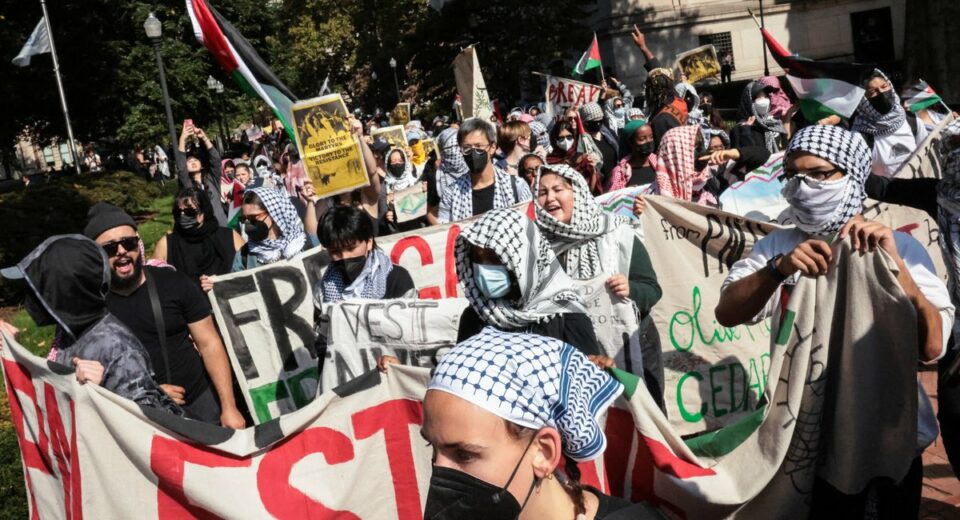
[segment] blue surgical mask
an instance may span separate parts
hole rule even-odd
[[[474,279],[480,291],[487,297],[492,299],[503,298],[510,292],[511,286],[511,281],[508,269],[502,265],[474,264]]]

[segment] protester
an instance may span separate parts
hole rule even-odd
[[[863,185],[870,171],[870,151],[860,137],[839,127],[816,125],[801,129],[788,144],[785,167],[788,180],[783,193],[790,205],[787,216],[796,227],[772,232],[755,243],[751,255],[735,263],[724,283],[715,318],[723,326],[731,327],[772,316],[781,299],[781,289],[789,291],[800,275],[819,276],[826,274],[832,262],[833,253],[828,242],[836,233],[841,241],[850,236],[855,250],[861,251],[883,249],[898,267],[897,281],[917,311],[919,338],[919,359],[926,364],[943,356],[953,320],[954,307],[923,246],[907,234],[893,231],[881,224],[856,218],[866,198]],[[919,455],[935,437],[936,427],[923,387],[918,387],[921,403],[918,409],[918,432],[935,432],[918,436],[918,456],[903,482],[888,486],[883,494],[870,494],[878,511],[899,511],[902,517],[916,517],[919,504],[921,465]],[[813,511],[863,509],[868,493],[845,496],[825,482],[819,480],[814,486]]]
[[[659,147],[656,180],[658,194],[708,205],[716,205],[715,197],[709,192],[704,190],[706,183],[712,178],[705,162],[701,158],[705,153],[706,149],[703,143],[703,135],[699,128],[694,126],[681,126],[668,131]]]
[[[261,179],[255,178],[252,174],[250,166],[246,163],[240,163],[236,165],[235,172],[236,180],[243,186],[244,190],[252,188],[259,187],[262,183]]]
[[[626,85],[612,76],[608,79],[619,92],[619,96],[613,96],[607,99],[604,103],[604,111],[606,119],[606,125],[614,134],[623,128],[627,121],[627,111],[632,107],[634,100],[634,96]],[[605,88],[608,86],[605,80],[601,85]]]
[[[93,174],[103,170],[102,160],[92,147],[87,147],[83,160],[85,169]]]
[[[425,218],[418,218],[403,222],[399,222],[396,207],[396,200],[398,193],[418,185],[422,190],[427,191],[426,183],[417,175],[417,167],[403,149],[395,148],[387,152],[386,159],[387,174],[382,180],[383,188],[386,194],[387,208],[382,214],[378,227],[378,236],[384,236],[404,231],[408,231],[424,227],[427,223]]]
[[[331,303],[346,299],[376,299],[415,298],[417,293],[409,272],[402,267],[391,263],[390,259],[376,244],[371,220],[361,209],[349,206],[339,206],[330,210],[320,219],[319,228],[320,243],[328,252],[331,262],[314,291],[317,306],[323,303]]]
[[[535,120],[527,124],[529,124],[534,141],[533,152],[541,156],[541,158],[545,158],[547,154],[552,153],[552,146],[550,140],[550,133],[546,124],[539,120]],[[548,123],[553,126],[553,121],[549,120]],[[548,116],[543,119],[549,119]]]
[[[641,186],[656,183],[656,175],[659,159],[655,152],[652,127],[641,120],[628,122],[623,131],[625,146],[621,146],[622,149],[629,150],[629,154],[623,157],[612,171],[605,188],[607,192],[614,191],[630,186]]]
[[[621,499],[606,496],[597,489],[581,484],[578,463],[599,458],[607,446],[601,417],[624,388],[567,343],[530,334],[509,334],[489,328],[460,344],[445,355],[435,369],[424,400],[422,436],[434,448],[433,469],[423,515],[425,520],[484,518],[560,519],[657,518],[661,515],[646,504],[633,505]]]
[[[439,208],[442,197],[446,190],[456,183],[457,179],[469,173],[457,140],[458,128],[447,128],[440,132],[436,139],[441,161],[436,173],[435,179],[426,178],[428,189],[428,212],[427,219],[431,225],[439,224]]]
[[[506,208],[518,203],[531,199],[530,187],[517,178],[494,166],[492,161],[496,140],[496,129],[489,123],[477,118],[473,118],[465,121],[458,131],[458,140],[469,174],[458,177],[457,182],[444,191],[439,208],[438,222],[442,223],[463,220],[486,212],[493,209]]]
[[[585,131],[583,139],[590,138],[601,154],[599,168],[601,176],[598,180],[598,184],[602,185],[619,158],[619,149],[617,136],[614,131],[604,125],[603,111],[598,103],[588,103],[579,108],[579,112]],[[592,187],[596,190],[596,186]]]
[[[160,238],[155,247],[153,258],[167,262],[179,272],[186,275],[205,291],[209,291],[213,287],[209,277],[227,274],[242,268],[238,253],[245,243],[242,237],[232,229],[218,225],[213,213],[212,205],[204,195],[193,188],[188,188],[177,195],[173,207],[174,228],[171,233]]]
[[[851,129],[863,136],[872,153],[872,172],[877,175],[891,178],[927,136],[926,127],[917,123],[916,115],[905,111],[889,80],[882,71],[876,68],[864,86],[866,90],[865,96],[861,99],[852,121]]]
[[[258,265],[265,265],[281,260],[289,259],[316,244],[306,235],[303,224],[288,196],[273,188],[261,187],[248,190],[244,195],[241,209],[242,213],[241,222],[248,241],[241,250],[242,257],[241,264],[248,268],[254,262]]]
[[[512,175],[517,175],[519,171],[519,161],[522,156],[533,153],[537,147],[536,141],[529,124],[521,121],[512,121],[505,124],[497,133],[497,145],[504,155],[503,161],[498,161],[496,166]]]
[[[520,158],[518,165],[519,175],[533,190],[533,187],[538,169],[545,164],[541,156],[532,153],[528,153]]]
[[[783,123],[770,114],[771,100],[769,96],[774,92],[774,88],[765,85],[759,81],[752,81],[743,90],[739,107],[740,121],[733,129],[730,135],[731,145],[735,148],[750,146],[762,146],[772,153],[776,153],[782,149],[782,142],[786,135],[786,130]]]
[[[590,192],[586,183],[578,173],[565,165],[553,165],[540,168],[536,186],[536,221],[541,233],[549,242],[565,272],[574,279],[584,280],[606,275],[607,290],[622,300],[631,300],[639,313],[644,375],[650,392],[662,407],[664,377],[659,338],[650,312],[663,294],[646,249],[626,220],[603,211]]]
[[[551,132],[551,139],[553,143],[553,152],[547,155],[546,162],[550,164],[565,164],[572,167],[583,175],[591,187],[591,192],[598,193],[602,190],[602,185],[597,167],[600,157],[595,153],[581,153],[582,148],[580,141],[582,137],[578,131],[576,123],[563,120],[556,123]]]
[[[58,235],[48,238],[15,266],[1,270],[0,275],[9,280],[24,280],[29,288],[24,307],[37,326],[56,325],[56,333],[53,349],[56,363],[74,368],[77,382],[94,384],[143,406],[169,411],[177,416],[184,413],[154,382],[151,361],[144,347],[131,330],[107,309],[106,297],[110,286],[110,270],[105,252],[96,243],[80,235]],[[14,335],[17,330],[3,320],[0,325],[8,334]],[[0,336],[0,349],[4,343]]]
[[[769,160],[771,154],[764,146],[747,146],[739,148],[731,148],[729,139],[723,130],[708,129],[703,132],[709,137],[707,153],[699,159],[707,161],[712,178],[705,187],[717,197],[732,184],[744,180],[747,174],[761,167]]]
[[[575,346],[587,355],[600,357],[603,353],[582,300],[572,286],[572,280],[562,269],[546,239],[540,234],[535,223],[514,210],[500,209],[488,213],[465,229],[456,239],[455,253],[457,274],[470,307],[461,315],[458,337],[458,342],[478,333],[487,325],[507,332],[529,332],[555,338]]]
[[[684,81],[678,82],[675,86],[675,90],[678,96],[683,99],[686,106],[688,115],[686,124],[698,126],[708,126],[707,116],[701,108],[701,99],[695,87],[691,84]]]
[[[187,417],[232,428],[244,428],[244,420],[237,408],[233,392],[231,371],[225,348],[214,324],[209,302],[194,282],[185,275],[169,269],[144,265],[144,255],[134,219],[118,208],[105,203],[99,203],[90,210],[90,218],[84,229],[84,234],[95,241],[106,251],[111,271],[110,291],[106,301],[108,310],[129,327],[146,348],[163,390],[178,404],[183,406]],[[216,392],[210,389],[211,382]]]
[[[181,133],[175,156],[178,172],[180,172],[180,184],[182,188],[194,187],[202,191],[209,199],[213,206],[216,219],[220,225],[224,226],[228,224],[227,214],[220,203],[221,199],[221,160],[219,152],[203,130],[190,124],[185,124]],[[190,140],[199,140],[202,144],[204,152],[194,148],[188,152],[187,145]],[[206,155],[210,170],[205,170],[202,160],[202,154]]]
[[[783,90],[779,79],[775,76],[765,76],[760,78],[759,82],[770,89],[767,93],[770,100],[770,108],[769,113],[771,117],[782,120],[790,109],[793,104],[788,96]]]

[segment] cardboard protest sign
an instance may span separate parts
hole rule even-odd
[[[396,212],[397,222],[401,223],[425,216],[427,212],[427,193],[423,188],[422,183],[417,182],[415,185],[400,191],[394,192],[394,207]]]
[[[436,365],[443,352],[456,344],[460,316],[468,304],[467,300],[456,298],[440,300],[351,300],[325,306],[323,315],[328,322],[327,347],[322,370],[323,389],[335,388],[374,368],[380,356],[390,355],[398,358],[402,364],[430,368]]]
[[[262,425],[237,432],[174,416],[167,412],[139,406],[94,384],[78,385],[71,369],[33,355],[6,335],[0,357],[10,408],[10,422],[17,433],[31,518],[127,518],[150,519],[187,518],[319,518],[420,520],[425,505],[432,467],[432,450],[418,434],[423,421],[422,400],[430,377],[427,369],[392,365],[386,375],[372,370],[321,396],[302,409]],[[582,483],[607,491],[603,458],[580,464]]]
[[[358,142],[350,130],[349,113],[339,93],[299,102],[294,104],[291,111],[297,144],[306,171],[313,182],[318,197],[325,197],[351,191],[357,188],[369,185],[369,180]]]
[[[743,325],[731,328],[717,325],[713,312],[720,295],[720,288],[732,264],[750,253],[754,243],[778,226],[765,222],[759,222],[704,206],[660,196],[646,196],[646,210],[641,217],[645,243],[664,296],[653,308],[654,320],[661,339],[665,372],[665,401],[670,422],[680,434],[690,434],[728,424],[754,409],[766,386],[769,363],[770,320],[754,325]]]
[[[598,102],[603,91],[602,87],[565,78],[547,75],[545,94],[546,106],[545,110],[548,115],[555,116],[561,114],[567,109],[576,105],[580,106],[592,102]]]
[[[457,91],[461,101],[461,115],[462,119],[478,117],[488,121],[493,114],[493,108],[482,74],[474,46],[470,45],[461,51],[454,60],[453,65]]]
[[[404,127],[401,125],[393,125],[393,126],[377,128],[370,131],[370,135],[372,139],[385,139],[389,145],[391,149],[398,148],[405,150],[409,157],[410,151],[406,138]]]
[[[410,122],[411,116],[411,103],[398,103],[394,109],[390,114],[390,121],[392,125],[405,125]]]
[[[780,152],[771,156],[764,165],[746,175],[743,180],[732,184],[721,194],[719,199],[721,206],[724,210],[756,220],[762,220],[775,221],[782,211],[788,207],[786,200],[781,196],[784,153]]]
[[[709,79],[715,79],[719,77],[720,73],[720,66],[717,59],[715,48],[711,45],[704,45],[677,55],[676,63],[677,68],[685,75],[689,83],[694,84]]]
[[[264,134],[263,130],[260,126],[256,125],[252,125],[244,131],[249,141],[258,141],[263,138]]]

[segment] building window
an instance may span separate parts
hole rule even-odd
[[[722,32],[724,33],[702,34],[698,36],[700,45],[713,45],[716,51],[718,60],[722,65],[724,55],[728,53],[730,54],[732,70],[736,70],[735,61],[732,50],[732,41],[730,32]]]
[[[55,162],[53,148],[49,146],[43,148],[43,152],[45,163],[50,167],[54,166]]]
[[[73,160],[69,145],[68,143],[60,143],[59,148],[60,157],[62,162],[66,164],[72,164]]]

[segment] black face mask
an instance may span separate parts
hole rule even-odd
[[[332,265],[339,269],[342,274],[346,283],[351,284],[357,279],[364,269],[366,261],[366,256],[362,256],[358,257],[348,258],[331,262]]]
[[[267,239],[269,230],[265,222],[257,220],[253,220],[245,223],[244,225],[244,229],[247,235],[248,240],[252,242],[259,242]]]
[[[501,488],[455,469],[434,466],[423,516],[424,520],[516,520],[539,481],[535,477],[522,506],[507,489],[515,476],[526,453],[535,438],[534,435],[510,476],[506,484]]]
[[[894,92],[890,89],[889,91],[883,92],[873,97],[868,99],[868,101],[875,110],[881,114],[885,115],[893,109],[894,103]]]
[[[652,140],[639,145],[635,145],[634,151],[635,155],[640,156],[647,156],[654,152],[655,144]]]
[[[704,104],[702,103],[700,107],[703,112],[703,113],[707,114],[711,113],[712,109],[712,105],[708,103]]]
[[[56,323],[55,319],[49,314],[37,296],[29,290],[24,303],[25,310],[37,326],[46,326]]]
[[[182,229],[187,230],[191,230],[195,229],[199,226],[198,217],[182,214],[178,218],[178,224]]]
[[[693,111],[696,107],[694,100],[686,97],[685,102],[688,113]]]
[[[602,121],[591,121],[586,123],[585,121],[584,126],[587,132],[591,134],[594,134],[600,131],[602,126]]]
[[[477,149],[473,149],[468,152],[463,154],[465,162],[470,173],[473,174],[478,174],[483,171],[486,167],[489,159],[487,153],[483,150]]]
[[[388,171],[393,177],[398,178],[402,176],[405,170],[405,163],[396,163],[394,164],[389,164],[387,167]]]

